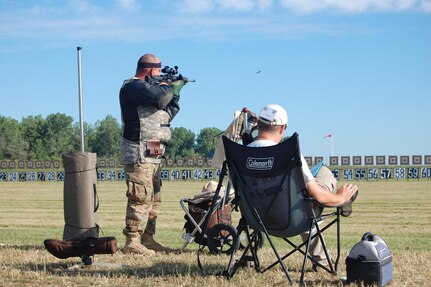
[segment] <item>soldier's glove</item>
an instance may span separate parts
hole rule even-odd
[[[178,97],[180,96],[180,92],[183,87],[185,84],[184,80],[179,80],[175,81],[171,83],[171,88],[172,86],[174,96]]]

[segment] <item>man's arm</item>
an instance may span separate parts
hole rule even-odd
[[[174,120],[173,119],[179,111],[180,109],[179,103],[180,97],[175,96],[169,103],[166,107],[165,110],[169,115],[170,117],[170,121]]]
[[[124,94],[126,95],[128,100],[133,102],[137,105],[148,105],[153,106],[159,109],[164,109],[171,102],[174,97],[173,93],[172,88],[167,85],[161,84],[151,84],[144,80],[134,79],[133,81],[127,82],[123,86]]]

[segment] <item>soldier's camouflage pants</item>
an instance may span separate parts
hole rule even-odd
[[[160,176],[161,172],[161,164],[155,163],[139,163],[135,164],[128,164],[124,166],[127,188],[126,195],[128,199],[126,211],[125,226],[123,233],[127,235],[139,233],[142,234],[143,232],[154,235],[156,231],[156,221],[158,213],[160,209],[161,201],[161,180]],[[143,229],[143,225],[145,225],[145,229]]]

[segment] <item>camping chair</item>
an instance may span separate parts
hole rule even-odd
[[[247,265],[252,261],[257,272],[264,272],[279,264],[290,282],[293,283],[283,260],[297,252],[301,253],[303,258],[300,281],[302,285],[307,260],[331,273],[336,273],[340,256],[340,217],[343,213],[343,206],[333,207],[333,211],[323,213],[323,206],[309,196],[301,168],[301,157],[298,138],[298,134],[294,133],[291,137],[277,145],[259,148],[243,146],[223,137],[223,141],[226,158],[225,163],[227,167],[229,176],[235,191],[235,197],[241,213],[240,225],[238,229],[244,232],[248,241],[239,258],[234,264],[235,252],[231,254],[227,270],[223,270],[223,275],[229,278],[233,277],[239,266]],[[264,268],[260,264],[258,253],[259,243],[258,234],[263,232],[267,239],[277,259],[274,263]],[[335,223],[337,230],[337,254],[334,264],[330,258],[322,233]],[[328,268],[320,264],[309,255],[310,240],[317,236],[322,243],[329,266]],[[281,257],[275,246],[271,237],[277,237],[281,238],[292,247],[292,251]],[[296,244],[288,238],[309,231],[308,240],[300,244]],[[331,221],[319,225],[325,218]],[[317,230],[315,234],[311,236],[313,227]]]

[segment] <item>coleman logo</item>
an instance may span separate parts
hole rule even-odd
[[[268,170],[272,169],[274,161],[274,159],[273,157],[265,158],[258,158],[248,157],[247,160],[246,166],[248,169],[259,170]]]

